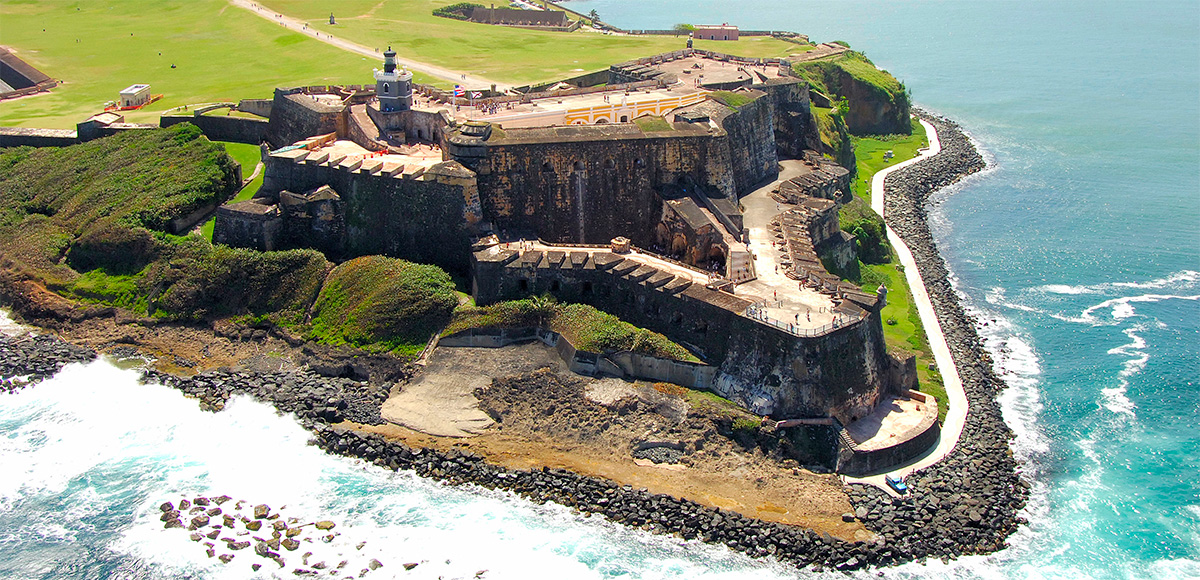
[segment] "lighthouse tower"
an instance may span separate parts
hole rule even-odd
[[[374,75],[376,82],[376,92],[381,112],[403,111],[411,109],[412,103],[412,73],[406,70],[398,71],[395,58],[396,54],[390,47],[384,52],[384,70],[374,69]]]

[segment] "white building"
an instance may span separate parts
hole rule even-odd
[[[140,106],[149,102],[150,98],[150,85],[146,84],[134,84],[119,92],[119,106],[123,108]]]

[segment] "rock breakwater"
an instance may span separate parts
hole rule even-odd
[[[50,335],[39,335],[25,334],[17,336],[8,336],[0,334],[0,392],[14,392],[24,387],[41,381],[52,376],[69,364],[79,362],[88,362],[96,358],[96,353],[89,349],[76,346],[58,339]]]

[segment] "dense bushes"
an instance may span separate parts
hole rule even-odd
[[[433,16],[437,16],[461,20],[468,20],[475,8],[484,8],[484,6],[479,4],[467,2],[462,2],[442,7],[436,8],[432,11]]]
[[[68,285],[77,277],[77,269],[107,268],[124,273],[137,270],[152,258],[149,230],[167,231],[172,220],[231,197],[240,185],[237,164],[224,151],[223,146],[207,141],[192,124],[181,124],[167,129],[131,131],[65,148],[12,148],[0,150],[0,255],[12,268],[56,287]],[[70,268],[61,261],[67,255]]]
[[[457,301],[452,279],[440,268],[379,256],[367,256],[351,260],[340,265],[331,272],[320,292],[313,310],[310,337],[331,344],[343,344],[406,355],[418,354],[431,336],[448,323]]]
[[[869,264],[880,264],[889,262],[891,258],[891,252],[886,240],[886,227],[881,217],[877,214],[860,198],[854,197],[851,202],[843,205],[839,212],[839,222],[841,229],[855,236],[859,261]]]

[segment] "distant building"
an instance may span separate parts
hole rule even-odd
[[[146,84],[134,84],[120,91],[119,96],[119,106],[123,108],[142,106],[150,101],[150,85]]]
[[[738,26],[731,26],[726,23],[719,25],[696,25],[694,32],[694,38],[705,40],[725,40],[736,41],[739,37]]]
[[[540,10],[526,10],[506,8],[496,8],[494,6],[490,8],[480,7],[474,8],[470,15],[471,22],[502,25],[517,26],[567,27],[570,22],[565,12]]]

